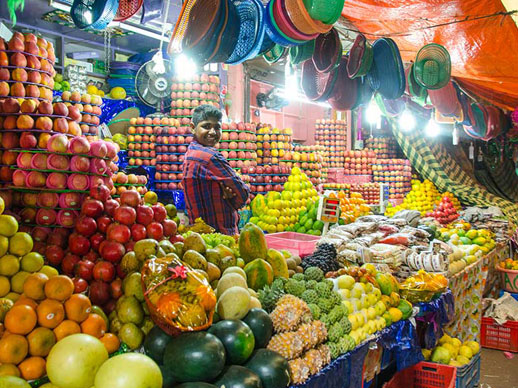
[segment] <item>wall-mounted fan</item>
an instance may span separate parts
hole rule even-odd
[[[135,80],[135,87],[138,97],[147,105],[154,107],[159,111],[163,111],[169,107],[171,102],[170,95],[171,80],[166,70],[170,68],[171,65],[169,61],[162,59],[163,63],[157,66],[157,61],[153,59],[141,66],[137,73]]]

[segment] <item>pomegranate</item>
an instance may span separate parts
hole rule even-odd
[[[97,230],[97,224],[94,218],[86,216],[81,216],[77,221],[75,227],[76,232],[84,236],[89,237],[93,235]]]
[[[164,206],[160,205],[156,204],[158,205],[153,205],[152,207],[154,214],[154,220],[159,223],[163,221],[167,218],[167,212]]]
[[[69,237],[69,246],[70,252],[77,255],[82,256],[86,255],[90,249],[91,244],[90,243],[89,239],[77,233],[72,233]]]
[[[102,216],[98,218],[97,218],[96,222],[97,220],[98,231],[102,233],[106,233],[108,227],[111,223],[112,222],[110,218],[106,216]]]
[[[56,266],[60,265],[62,262],[65,256],[65,252],[64,252],[63,248],[57,245],[47,245],[46,249],[45,250],[45,256],[49,264]]]
[[[68,253],[64,258],[61,264],[61,268],[66,275],[70,277],[73,277],[75,270],[76,266],[80,261],[80,257],[71,253]]]
[[[106,303],[110,298],[110,288],[109,284],[102,281],[96,281],[91,282],[89,289],[89,296],[92,304],[98,305],[102,305]]]
[[[132,225],[131,230],[131,234],[132,238],[135,242],[143,239],[147,238],[147,231],[145,226],[139,223],[137,224]]]
[[[120,203],[117,201],[111,198],[106,201],[105,200],[104,206],[105,210],[108,215],[113,217],[114,214],[116,209],[119,207],[120,207]]]
[[[125,225],[117,223],[113,223],[108,226],[107,233],[107,239],[118,242],[122,244],[126,243],[130,240],[131,236],[131,232],[129,227]]]
[[[105,185],[97,185],[91,187],[89,193],[91,197],[100,201],[104,202],[110,198],[110,192],[109,188]]]
[[[95,219],[96,219],[101,216],[104,210],[104,208],[103,203],[99,200],[89,198],[84,201],[81,207],[81,214],[84,215],[91,217]]]
[[[172,221],[174,220],[167,219],[163,221],[162,220],[163,232],[165,237],[170,237],[175,235],[177,231],[177,227],[176,222]]]
[[[93,276],[95,280],[100,280],[106,282],[112,282],[115,277],[115,268],[113,264],[109,262],[105,261],[98,261],[95,265],[93,269]]]
[[[160,223],[156,222],[153,222],[148,225],[147,225],[146,229],[148,238],[151,238],[156,240],[159,241],[164,237],[163,228],[163,227]]]
[[[133,207],[137,207],[139,204],[141,200],[140,195],[136,190],[129,190],[122,192],[120,196],[120,200],[122,205],[127,205]]]
[[[134,208],[124,205],[116,209],[114,213],[114,219],[118,222],[129,226],[135,223],[136,219],[136,212]]]
[[[121,260],[125,253],[125,246],[120,243],[113,241],[104,241],[100,247],[100,253],[102,258],[113,263],[117,263]]]
[[[93,277],[93,271],[95,264],[94,262],[89,260],[83,259],[78,262],[75,269],[75,275],[79,277],[88,281],[92,279]]]
[[[137,217],[136,220],[139,224],[146,226],[153,221],[154,217],[154,213],[152,208],[148,206],[143,205],[139,205],[136,210]]]
[[[91,248],[98,253],[101,243],[106,240],[105,239],[104,235],[101,233],[96,233],[90,237]]]

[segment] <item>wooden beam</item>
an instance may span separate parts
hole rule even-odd
[[[518,11],[518,0],[501,0],[502,3],[506,9],[507,12],[516,11]],[[518,28],[518,13],[516,13],[512,15],[512,17],[514,21]]]

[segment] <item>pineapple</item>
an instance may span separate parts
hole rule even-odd
[[[289,360],[297,358],[303,352],[304,348],[304,339],[296,332],[289,332],[277,334],[271,338],[267,348],[278,353],[285,358]]]
[[[297,331],[298,335],[304,340],[304,351],[315,348],[319,344],[323,342],[327,339],[327,331],[325,326],[322,322],[318,321],[313,321],[313,322],[301,325]]]
[[[299,384],[305,382],[309,378],[310,374],[310,368],[302,358],[297,358],[297,359],[289,361],[288,362],[290,375],[292,384]]]
[[[279,333],[296,330],[301,323],[306,323],[311,321],[312,317],[311,311],[306,303],[300,299],[292,295],[284,295],[279,300],[276,307],[270,315],[273,322],[274,330]]]

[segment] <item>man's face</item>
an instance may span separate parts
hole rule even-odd
[[[201,144],[208,147],[212,147],[216,146],[219,142],[221,138],[221,126],[217,119],[213,117],[211,117],[206,120],[202,121],[195,127],[191,124],[193,133],[196,140]]]

